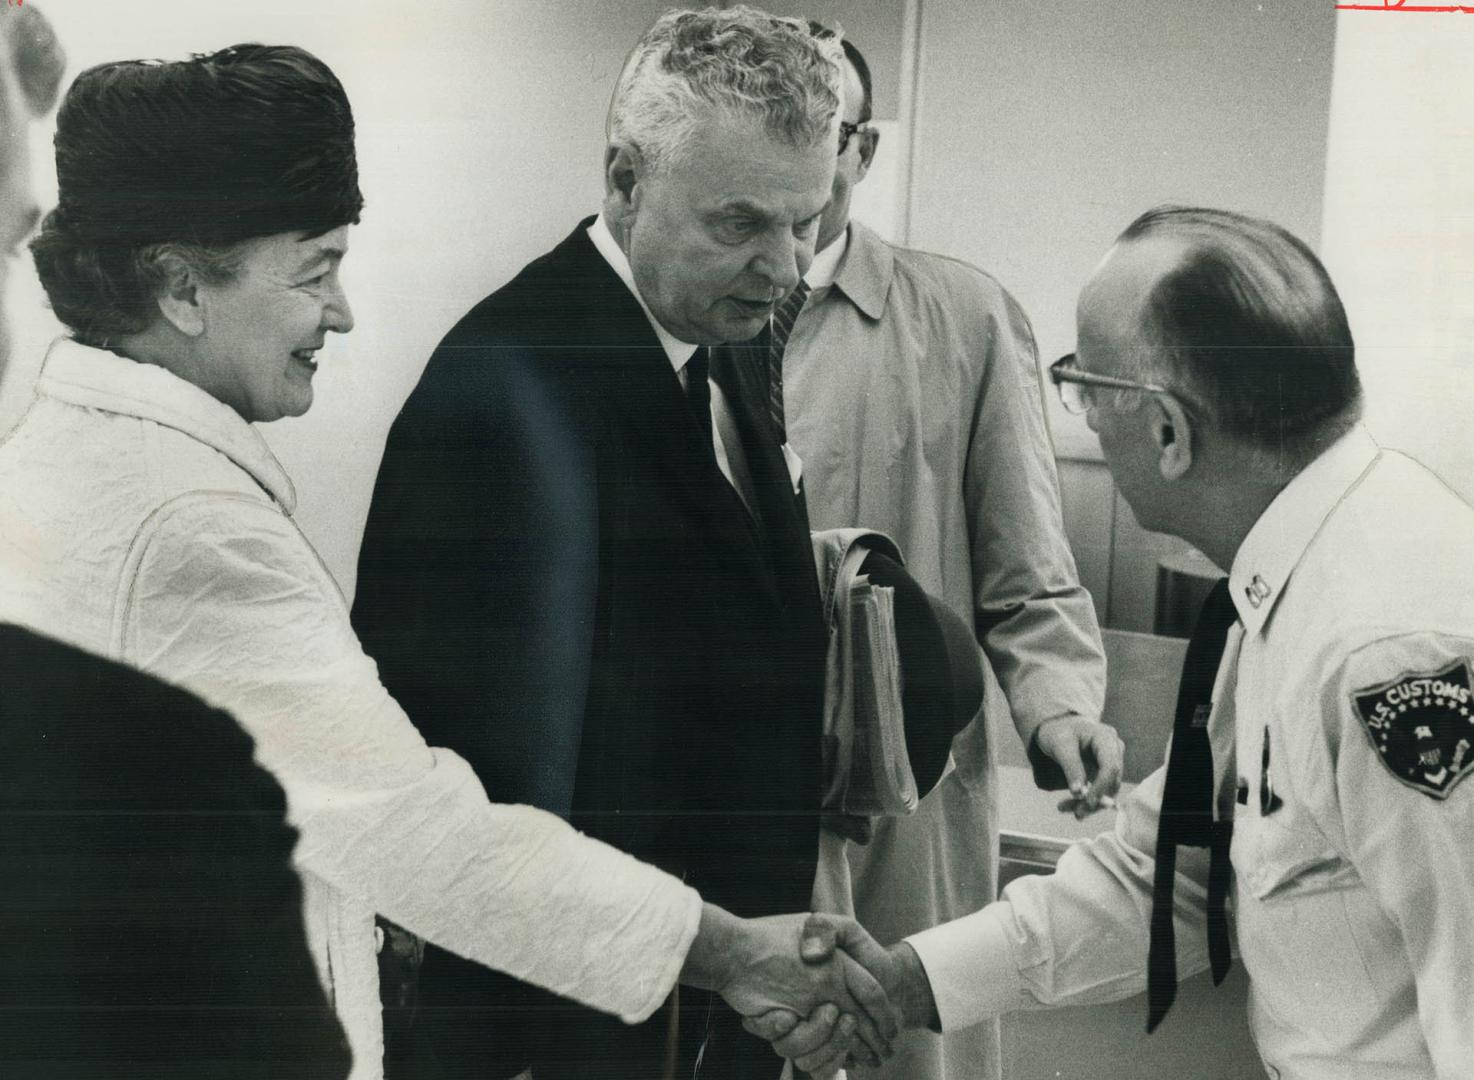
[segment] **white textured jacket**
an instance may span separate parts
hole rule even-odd
[[[382,1052],[373,923],[375,911],[448,949],[633,1022],[649,1016],[671,989],[699,922],[700,898],[673,878],[574,831],[557,817],[526,807],[490,804],[472,770],[454,753],[430,747],[385,690],[351,630],[348,609],[336,584],[292,519],[293,486],[257,432],[229,407],[163,369],[61,339],[51,348],[29,413],[0,446],[0,617],[148,671],[231,712],[255,739],[258,758],[283,784],[300,838],[296,854],[304,879],[309,942],[355,1053],[354,1080],[380,1075]]]

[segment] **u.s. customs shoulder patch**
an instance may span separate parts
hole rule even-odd
[[[1474,769],[1474,683],[1468,659],[1461,659],[1436,672],[1409,672],[1385,683],[1354,692],[1352,698],[1355,709],[1384,765],[1399,781],[1438,800],[1445,799],[1460,781]]]

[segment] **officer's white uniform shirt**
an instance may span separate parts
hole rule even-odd
[[[1229,579],[1244,631],[1234,670],[1222,670],[1210,725],[1219,784],[1238,787],[1232,855],[1237,937],[1250,978],[1250,1024],[1271,1077],[1399,1080],[1474,1076],[1474,780],[1474,511],[1427,470],[1398,453],[1381,450],[1359,426],[1294,479],[1255,524],[1236,557]],[[1119,999],[1144,990],[1154,847],[1164,767],[1124,799],[1115,832],[1070,848],[1053,876],[1020,879],[983,912],[910,938],[929,974],[944,1030],[1012,1009]],[[1182,848],[1177,889],[1179,970],[1183,978],[1206,967],[1204,851]]]

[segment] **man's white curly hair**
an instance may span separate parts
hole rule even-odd
[[[661,170],[680,159],[696,128],[713,109],[759,121],[772,136],[804,149],[834,137],[840,99],[843,55],[838,39],[816,39],[802,20],[775,16],[744,5],[726,9],[666,11],[644,34],[627,59],[612,97],[607,126],[609,143],[635,146],[650,169]]]

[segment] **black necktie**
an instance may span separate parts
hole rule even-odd
[[[1218,580],[1205,601],[1185,655],[1176,709],[1172,743],[1162,799],[1156,855],[1148,969],[1149,1033],[1161,1022],[1176,996],[1176,978],[1173,888],[1178,844],[1210,848],[1207,923],[1210,961],[1215,984],[1220,983],[1231,966],[1225,904],[1231,874],[1229,860],[1232,820],[1213,821],[1214,773],[1208,723],[1216,675],[1222,659],[1229,629],[1237,618],[1226,578]]]
[[[796,287],[775,310],[771,331],[769,351],[769,412],[781,439],[786,440],[783,385],[783,358],[786,345],[795,321],[805,303],[811,287],[801,278]]]
[[[705,345],[697,348],[685,365],[686,381],[685,389],[689,406],[696,421],[704,435],[706,448],[714,457],[709,372],[709,353]]]

